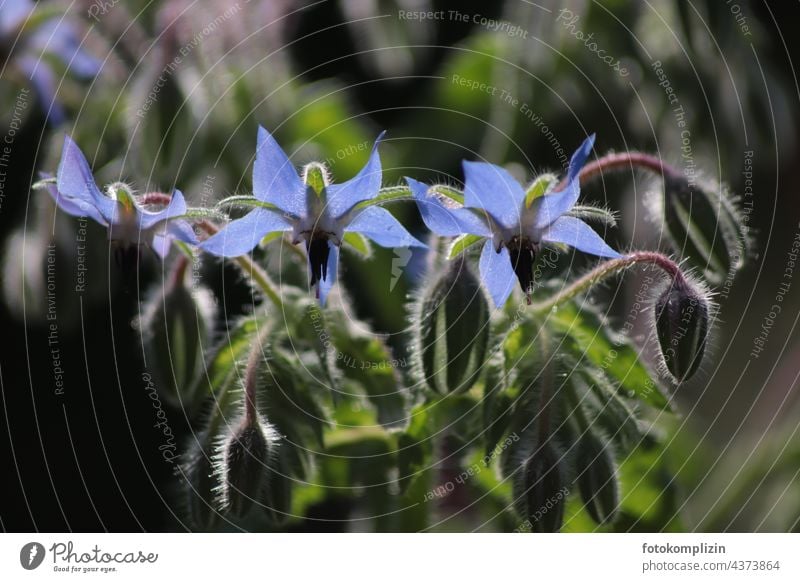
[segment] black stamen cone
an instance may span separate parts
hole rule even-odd
[[[533,269],[536,256],[536,252],[532,245],[524,243],[517,245],[509,246],[509,251],[511,262],[522,289],[525,292],[527,303],[531,303],[530,295],[534,279],[533,275],[534,271]]]
[[[323,237],[313,237],[307,243],[307,249],[309,260],[311,274],[311,286],[315,285],[318,281],[327,279],[327,269],[330,250],[328,239]]]
[[[125,274],[134,273],[138,270],[140,262],[140,245],[114,241],[112,244],[115,262],[118,268]]]

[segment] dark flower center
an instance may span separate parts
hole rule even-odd
[[[329,241],[327,236],[314,233],[307,242],[307,249],[309,260],[311,275],[311,286],[315,285],[318,281],[327,279],[327,270],[330,251]]]
[[[506,245],[509,251],[511,263],[523,291],[525,291],[527,303],[531,304],[531,296],[532,286],[534,282],[534,264],[538,250],[538,245],[526,238],[515,237]]]
[[[124,272],[134,272],[138,269],[140,260],[140,249],[139,245],[120,241],[112,241],[112,245],[115,262],[120,269]]]

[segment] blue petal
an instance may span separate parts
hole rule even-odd
[[[217,233],[200,244],[200,248],[217,256],[234,257],[245,254],[252,250],[266,234],[272,232],[290,230],[292,226],[279,213],[263,208],[257,208],[242,218],[233,221]]]
[[[194,232],[190,224],[184,220],[171,220],[164,223],[164,227],[153,235],[152,246],[157,255],[163,259],[168,255],[173,240],[177,239],[189,244],[196,245],[198,241]]]
[[[330,215],[336,218],[340,218],[354,206],[360,202],[374,198],[379,192],[382,181],[382,169],[378,149],[379,144],[385,133],[383,131],[376,140],[367,163],[354,178],[340,184],[332,184],[326,188],[327,202]]]
[[[176,189],[173,194],[168,205],[163,209],[157,212],[151,212],[143,210],[139,210],[139,224],[141,229],[146,229],[150,228],[159,222],[186,214],[186,205],[184,197],[180,191]]]
[[[486,222],[469,210],[464,208],[448,208],[435,196],[428,196],[428,186],[410,178],[405,178],[416,201],[421,215],[424,222],[429,229],[440,236],[457,236],[463,234],[473,234],[481,236],[492,236],[491,231]]]
[[[578,174],[585,164],[591,152],[596,138],[596,134],[590,134],[582,143],[580,147],[574,152],[569,165],[567,175],[569,181],[571,181],[578,177]]]
[[[3,0],[0,10],[0,35],[6,36],[14,32],[27,18],[36,5],[30,0]]]
[[[50,67],[46,62],[27,56],[17,59],[18,66],[29,79],[35,91],[39,106],[47,118],[47,121],[53,125],[60,125],[66,118],[63,108],[56,98],[56,80]]]
[[[580,182],[578,176],[590,153],[595,140],[595,134],[591,134],[575,152],[571,159],[567,174],[568,183],[562,191],[548,194],[539,198],[534,202],[536,215],[533,228],[543,229],[554,222],[574,206],[580,196]]]
[[[568,245],[586,253],[604,257],[617,258],[622,256],[606,244],[604,240],[590,227],[580,219],[568,216],[563,216],[558,219],[543,233],[542,241],[546,242],[561,243]]]
[[[95,207],[85,201],[67,197],[60,194],[57,188],[54,184],[47,184],[46,189],[61,210],[69,215],[79,217],[88,217],[106,226],[106,221]]]
[[[97,187],[86,159],[78,147],[70,137],[66,135],[61,159],[57,173],[57,187],[59,194],[74,199],[77,204],[83,203],[94,206],[106,224],[114,224],[116,216],[117,201],[103,195]]]
[[[426,245],[414,238],[396,219],[393,215],[383,208],[373,206],[361,210],[345,229],[347,231],[361,233],[383,247],[426,247]]]
[[[172,239],[167,233],[153,235],[152,248],[157,255],[163,260],[168,254],[171,247]]]
[[[338,277],[339,247],[328,240],[328,244],[330,248],[327,265],[326,277],[317,282],[317,297],[321,305],[325,306],[329,292],[335,283]]]
[[[89,78],[94,76],[101,70],[101,62],[82,48],[81,41],[76,29],[71,23],[58,18],[53,18],[41,25],[31,37],[28,45],[55,55],[67,66],[68,71],[80,77]]]
[[[488,163],[464,161],[462,165],[465,177],[465,187],[464,194],[466,207],[486,211],[501,227],[512,228],[520,223],[520,213],[525,197],[525,192],[518,182],[504,168]]]
[[[499,308],[503,306],[511,293],[516,283],[516,278],[508,249],[504,246],[500,252],[496,252],[492,240],[488,240],[484,245],[480,258],[479,267],[481,279],[492,298],[495,307]]]
[[[198,245],[198,240],[191,224],[184,220],[170,220],[167,224],[167,233],[173,238],[184,242],[191,245]]]
[[[257,142],[257,151],[253,174],[253,182],[254,196],[261,201],[273,204],[280,209],[298,218],[306,216],[305,197],[305,186],[291,161],[269,132],[259,126]]]

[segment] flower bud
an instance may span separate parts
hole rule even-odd
[[[517,511],[526,521],[529,530],[535,532],[559,532],[563,523],[566,490],[564,482],[564,470],[561,464],[562,456],[552,442],[548,440],[535,447],[532,453],[517,470],[513,482],[513,494]]]
[[[720,285],[731,272],[739,269],[743,264],[749,242],[740,212],[723,187],[716,185],[691,183],[682,175],[673,176],[669,175],[664,178],[665,193],[664,204],[665,221],[669,237],[675,249],[712,284]]]
[[[138,324],[144,338],[148,367],[152,372],[158,388],[170,404],[189,408],[199,403],[194,400],[201,395],[196,394],[197,379],[202,371],[204,349],[210,340],[214,310],[212,295],[204,288],[188,289],[184,281],[185,275],[186,259],[181,257],[182,264],[178,264],[166,283],[157,285],[143,306]]]
[[[477,379],[482,369],[489,335],[489,308],[479,282],[467,266],[466,261],[461,257],[450,262],[442,273],[435,277],[422,296],[418,313],[418,324],[415,329],[417,366],[421,369],[425,381],[430,388],[441,393],[469,390]]]
[[[577,479],[579,490],[587,511],[594,521],[600,524],[610,523],[614,519],[619,503],[619,495],[616,472],[610,444],[606,443],[591,431],[587,431],[580,439],[577,446],[576,465]]]
[[[215,483],[212,456],[206,443],[206,433],[201,433],[197,441],[187,456],[188,460],[183,466],[183,470],[186,480],[187,507],[192,524],[199,529],[207,531],[213,528],[219,515],[214,506],[215,496]]]
[[[694,375],[703,359],[708,332],[710,305],[705,293],[681,277],[674,280],[672,284],[663,291],[656,301],[654,307],[656,329],[665,368],[679,384]]]
[[[275,442],[275,432],[269,424],[260,419],[253,422],[245,421],[222,442],[217,458],[221,479],[219,490],[218,505],[224,510],[239,516],[245,515],[252,506],[255,500],[260,499],[263,492],[267,464]]]
[[[282,446],[267,469],[266,481],[262,493],[261,504],[266,512],[268,517],[273,524],[280,526],[288,520],[291,514],[292,492],[292,485],[293,481],[290,475],[291,468],[288,458],[288,448]]]

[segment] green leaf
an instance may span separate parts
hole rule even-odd
[[[629,450],[640,442],[643,436],[639,423],[634,412],[603,371],[591,365],[579,367],[581,374],[571,374],[570,383],[577,395],[576,400],[587,413],[590,419],[589,424],[596,424],[621,445],[622,449]]]
[[[613,378],[619,390],[625,391],[650,405],[660,409],[670,409],[669,400],[662,392],[658,384],[641,362],[637,352],[626,337],[611,330],[607,322],[602,321],[599,315],[586,306],[581,311],[573,303],[567,303],[548,315],[547,324],[570,340],[566,345],[579,360],[584,357],[604,371],[609,377]]]
[[[372,254],[372,246],[368,239],[362,234],[354,232],[347,232],[344,234],[343,241],[349,246],[347,247],[354,250],[365,258],[369,258]]]
[[[651,439],[645,441],[633,452],[622,459],[619,467],[620,483],[621,514],[615,524],[615,531],[625,532],[638,531],[654,531],[671,532],[682,531],[678,509],[681,503],[678,485],[666,465],[662,446]]]
[[[530,208],[534,200],[546,194],[557,182],[557,177],[553,174],[543,174],[536,178],[526,191],[526,196],[525,200],[526,208]]]
[[[259,248],[264,248],[272,242],[281,238],[285,234],[281,231],[277,231],[269,233],[263,237],[259,243]]]
[[[238,366],[247,359],[254,335],[261,326],[265,325],[261,315],[257,315],[244,318],[234,327],[218,345],[207,360],[206,373],[201,375],[198,388],[194,393],[201,396],[206,395],[213,395],[217,397],[233,383],[242,376]]]
[[[395,428],[402,426],[406,421],[408,396],[407,391],[400,378],[399,369],[407,366],[405,358],[395,359],[382,338],[365,331],[362,325],[337,312],[328,312],[326,320],[327,330],[330,334],[335,352],[336,365],[348,386],[342,392],[349,393],[363,394],[370,405],[377,409],[378,421],[385,426]]]
[[[282,350],[273,348],[261,368],[259,387],[260,392],[259,405],[267,417],[289,441],[300,446],[312,436],[321,447],[324,440],[324,427],[329,423],[329,415],[319,401],[320,386],[310,376],[309,372],[294,355],[286,354]]]
[[[464,234],[455,239],[449,249],[447,258],[451,260],[459,256],[472,246],[486,239],[483,236],[471,234]]]

